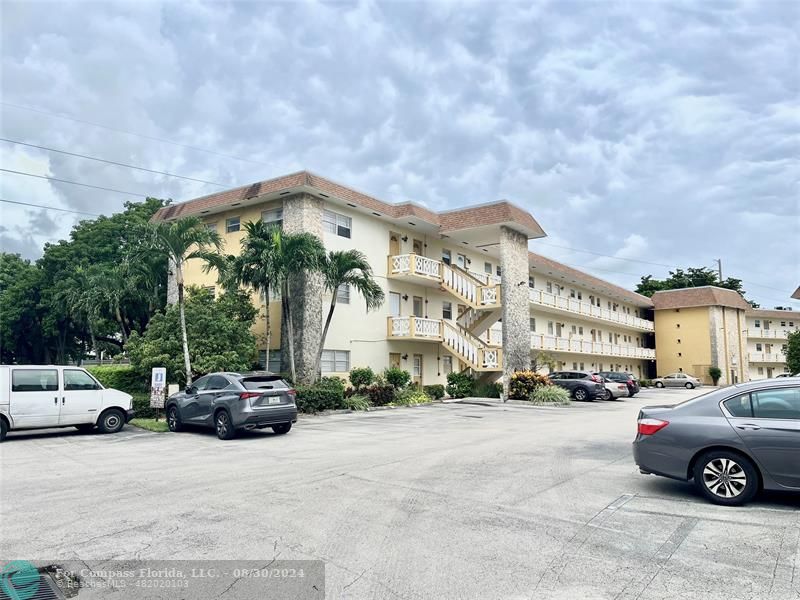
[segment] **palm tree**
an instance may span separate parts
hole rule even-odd
[[[277,281],[281,291],[282,313],[286,327],[290,371],[292,382],[297,381],[294,351],[294,334],[291,285],[304,275],[321,270],[321,266],[325,256],[324,245],[318,237],[310,233],[297,233],[289,234],[283,233],[281,229],[274,228],[272,232],[272,243],[275,248],[275,260],[271,280]]]
[[[194,217],[187,217],[169,222],[161,222],[151,225],[151,233],[148,248],[165,257],[173,271],[177,287],[185,371],[186,371],[186,384],[191,385],[192,375],[185,318],[184,297],[184,266],[187,260],[200,259],[211,265],[222,268],[225,259],[219,253],[222,247],[222,238],[217,232],[207,228],[201,219]]]
[[[239,256],[232,259],[223,278],[236,285],[247,285],[265,298],[265,331],[267,355],[268,360],[271,341],[271,329],[269,303],[271,287],[279,285],[277,246],[275,242],[275,235],[281,235],[279,228],[274,225],[268,225],[261,221],[244,223],[246,235],[241,242],[242,251]]]
[[[352,286],[365,298],[367,311],[380,307],[384,301],[384,292],[378,283],[374,280],[372,270],[366,256],[360,251],[354,249],[345,251],[330,251],[328,255],[324,257],[321,268],[325,289],[332,294],[328,312],[321,338],[317,361],[317,372],[321,371],[321,362],[324,345],[337,302],[337,292],[342,285]]]
[[[92,349],[96,358],[99,358],[95,329],[95,325],[100,318],[102,302],[92,282],[89,270],[83,266],[78,266],[70,277],[65,283],[66,285],[57,296],[58,301],[63,302],[67,307],[70,313],[77,322],[86,326],[90,335]]]
[[[95,303],[106,308],[113,319],[118,323],[124,346],[128,341],[128,325],[124,307],[126,301],[141,294],[137,278],[129,262],[126,261],[120,264],[104,268],[89,268],[89,285],[92,293],[90,302]]]

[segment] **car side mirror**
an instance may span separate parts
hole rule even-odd
[[[197,391],[195,387],[190,385],[185,388],[185,393],[188,394],[193,394]]]

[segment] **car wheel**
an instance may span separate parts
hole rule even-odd
[[[280,435],[288,433],[292,427],[292,423],[282,423],[271,427],[275,434],[279,434]]]
[[[685,385],[686,389],[693,389],[695,387],[693,383],[687,382]]]
[[[656,382],[655,385],[656,388],[663,388],[664,386],[665,385],[661,382]]]
[[[4,418],[0,418],[0,442],[4,441],[6,437],[8,429],[8,425],[5,419]]]
[[[115,433],[121,430],[125,423],[125,418],[123,413],[117,409],[109,409],[101,415],[98,424],[99,430],[103,433]]]
[[[177,406],[173,405],[168,408],[167,413],[167,422],[169,430],[173,432],[179,432],[183,429],[182,424]]]
[[[613,399],[613,395],[610,390],[606,389],[604,395],[604,400],[609,401]]]
[[[215,426],[218,438],[222,440],[229,440],[235,438],[236,431],[232,423],[230,415],[227,410],[220,410],[215,417]]]
[[[584,401],[588,399],[588,394],[585,388],[579,387],[574,390],[573,395],[574,399],[578,401]]]
[[[83,424],[79,425],[74,426],[79,432],[84,433],[89,433],[93,431],[94,429],[94,425],[90,424]]]
[[[635,392],[634,392],[630,390],[628,392],[628,397],[630,398],[635,396]]]
[[[706,452],[698,459],[694,467],[694,480],[703,495],[713,503],[730,506],[735,506],[744,504],[751,500],[757,492],[759,487],[758,473],[752,462],[743,456],[733,452],[722,450]]]

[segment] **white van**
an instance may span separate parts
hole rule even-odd
[[[132,396],[114,389],[106,389],[86,370],[77,366],[0,365],[0,442],[4,439],[8,430],[30,429],[75,426],[80,430],[90,430],[96,426],[104,433],[117,433],[133,415]]]

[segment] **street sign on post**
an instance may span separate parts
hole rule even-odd
[[[165,403],[166,377],[166,368],[160,367],[154,367],[151,374],[150,405],[153,408],[163,408]]]

